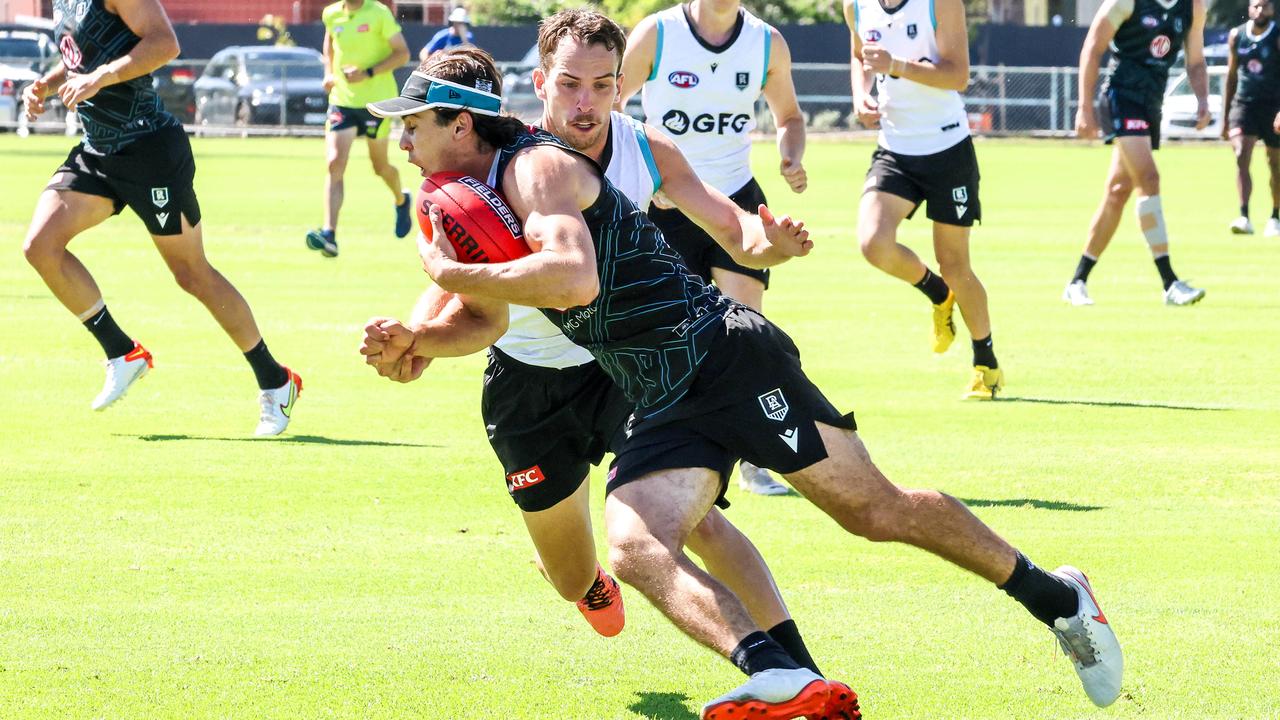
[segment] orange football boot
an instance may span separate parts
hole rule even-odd
[[[591,626],[602,636],[611,637],[618,635],[622,631],[625,624],[625,612],[619,584],[598,565],[596,580],[583,599],[578,601],[576,605]]]

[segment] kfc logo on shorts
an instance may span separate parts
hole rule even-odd
[[[1134,131],[1144,131],[1149,130],[1149,124],[1146,120],[1137,118],[1124,119],[1124,129]]]
[[[82,52],[69,32],[63,36],[59,44],[64,66],[68,69],[72,70],[76,70],[80,69],[83,59]]]
[[[879,30],[873,29],[867,33],[867,42],[878,42],[882,36]]]
[[[1171,41],[1169,37],[1164,35],[1158,35],[1151,41],[1149,50],[1152,56],[1156,58],[1163,58],[1171,51]]]
[[[527,469],[512,473],[507,475],[507,481],[509,493],[513,493],[519,490],[527,489],[544,481],[545,477],[539,466],[535,465]]]
[[[1263,67],[1262,62],[1256,58],[1249,60],[1246,66],[1247,72],[1254,75],[1261,74]]]
[[[780,388],[777,388],[759,396],[758,400],[767,418],[780,422],[784,420],[789,411],[789,406]]]

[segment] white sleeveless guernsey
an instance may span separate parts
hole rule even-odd
[[[881,128],[878,138],[879,145],[892,152],[905,155],[927,155],[947,150],[970,135],[963,99],[958,92],[930,87],[913,81],[877,74],[877,86]],[[855,30],[863,43],[875,42],[901,60],[937,62],[939,58],[933,0],[905,0],[892,11],[886,11],[878,0],[855,0]]]
[[[507,332],[493,344],[504,353],[518,361],[531,365],[558,369],[578,366],[594,361],[594,357],[585,349],[573,343],[538,309],[513,304],[509,306],[509,326]],[[612,154],[605,172],[606,178],[641,209],[647,208],[661,181],[642,123],[623,113],[612,112],[610,126]],[[489,185],[496,185],[496,159],[490,172]]]
[[[652,71],[643,87],[642,102],[647,122],[659,128],[678,145],[701,180],[730,196],[751,181],[750,155],[750,133],[755,127],[755,104],[766,82],[771,40],[771,26],[742,9],[739,29],[724,48],[712,48],[693,32],[683,4],[655,14],[657,41]]]

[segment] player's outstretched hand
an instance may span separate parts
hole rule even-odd
[[[40,77],[35,80],[24,88],[23,93],[24,113],[28,122],[34,122],[45,110],[45,99],[48,93],[48,85],[44,78]]]
[[[1075,128],[1077,136],[1082,139],[1095,139],[1098,134],[1098,128],[1094,114],[1085,108],[1081,107],[1077,112],[1075,122]]]
[[[780,173],[787,182],[793,192],[798,193],[804,192],[807,187],[807,174],[801,162],[792,159],[788,157],[783,157],[780,166]]]
[[[765,235],[771,246],[777,249],[788,257],[801,257],[807,255],[813,246],[803,222],[793,221],[789,215],[777,219],[765,204],[761,204],[758,208],[758,214],[761,220]]]
[[[67,71],[68,80],[57,91],[63,104],[69,111],[74,110],[79,103],[93,98],[99,92],[102,78],[97,72],[83,74]]]
[[[419,254],[423,264],[424,271],[438,282],[441,272],[451,264],[456,264],[457,257],[443,227],[441,211],[438,205],[432,204],[429,209],[429,217],[432,228],[431,238],[427,238],[425,233],[420,233],[417,242]]]
[[[417,356],[413,351],[416,339],[414,332],[395,318],[374,317],[364,327],[365,334],[359,351],[365,358],[366,363],[374,367],[380,375],[399,382],[409,382],[418,378],[430,363],[430,358]]]

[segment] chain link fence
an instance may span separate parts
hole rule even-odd
[[[181,60],[171,63],[154,74],[155,89],[167,109],[198,135],[321,135],[327,118],[328,100],[323,88],[323,67],[318,57],[283,61],[228,60],[222,52],[214,61]],[[1031,68],[999,66],[973,66],[970,85],[964,96],[972,130],[979,135],[1028,136],[1068,135],[1072,130],[1078,105],[1076,67]],[[792,72],[807,126],[814,133],[860,130],[852,110],[848,64],[796,64]],[[75,133],[74,114],[67,114],[54,97],[47,102],[47,112],[32,125],[23,119],[21,91],[36,74],[30,71],[0,82],[0,130]],[[503,64],[506,109],[528,120],[537,120],[542,105],[533,92],[530,65]],[[756,109],[760,132],[773,132],[772,118],[762,98]],[[8,63],[0,57],[0,67],[31,68],[30,59]],[[638,97],[627,110],[641,116]],[[402,81],[412,68],[408,66],[397,71],[397,79]]]

